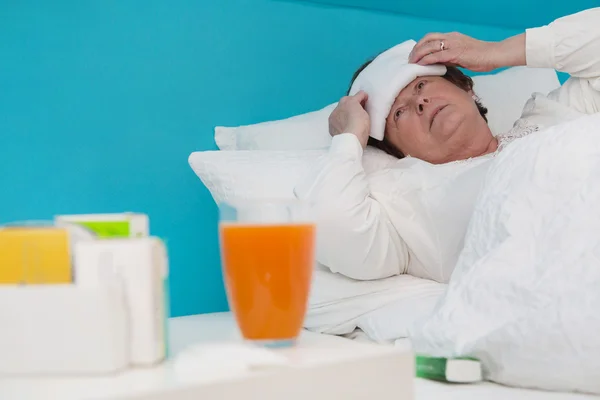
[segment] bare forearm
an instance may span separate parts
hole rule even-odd
[[[526,34],[524,33],[506,39],[495,44],[496,62],[496,68],[510,67],[517,66],[522,66],[526,65]]]
[[[497,68],[527,65],[536,68],[553,68],[580,78],[597,78],[600,74],[600,58],[596,55],[600,54],[600,6],[558,19],[546,26],[529,29],[524,33],[511,37],[500,42],[486,42],[469,37],[459,33],[430,33],[420,40],[412,51],[409,61],[423,65],[442,64],[458,66],[478,72],[487,72]]]

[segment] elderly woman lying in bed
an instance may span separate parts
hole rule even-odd
[[[553,125],[600,111],[600,7],[555,20],[550,25],[528,30],[524,33],[500,42],[485,42],[457,33],[433,33],[426,36],[414,46],[399,45],[383,53],[356,72],[348,97],[343,97],[330,117],[330,133],[334,137],[327,157],[296,190],[296,196],[313,202],[319,215],[320,231],[317,248],[317,260],[334,271],[356,279],[377,279],[405,273],[439,281],[447,281],[456,263],[476,198],[487,168],[494,156],[513,140]],[[535,94],[526,105],[521,118],[510,132],[494,137],[486,122],[486,110],[475,94],[472,81],[455,67],[461,67],[475,71],[489,71],[496,68],[521,65],[556,69],[570,74],[571,78],[560,88],[546,95]],[[367,177],[361,163],[361,156],[367,144],[379,148],[400,159],[395,167]]]

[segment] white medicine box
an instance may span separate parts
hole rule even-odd
[[[168,261],[166,247],[160,239],[153,237],[134,239],[112,239],[85,241],[78,242],[74,248],[75,279],[76,285],[83,288],[97,287],[107,280],[118,279],[123,283],[129,324],[130,361],[132,365],[151,365],[162,361],[166,356],[167,348],[168,284]]]

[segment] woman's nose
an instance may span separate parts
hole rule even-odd
[[[425,108],[425,104],[426,104],[430,103],[430,100],[428,98],[424,97],[420,97],[417,102],[417,111],[420,115],[421,114],[424,112]]]

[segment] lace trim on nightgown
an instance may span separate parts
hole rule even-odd
[[[491,155],[494,157],[500,153],[507,145],[511,143],[515,140],[527,136],[540,130],[540,126],[533,124],[529,124],[523,120],[518,120],[515,124],[511,130],[506,133],[497,135],[496,137],[498,140],[498,147],[496,151]],[[451,163],[467,163],[471,162],[475,158],[470,158],[463,160],[458,160]]]
[[[518,139],[539,131],[539,126],[532,124],[527,124],[524,120],[520,120],[515,123],[513,128],[508,132],[497,136],[498,142],[499,143],[498,148],[494,154],[495,155],[501,151],[509,144],[516,139]]]

